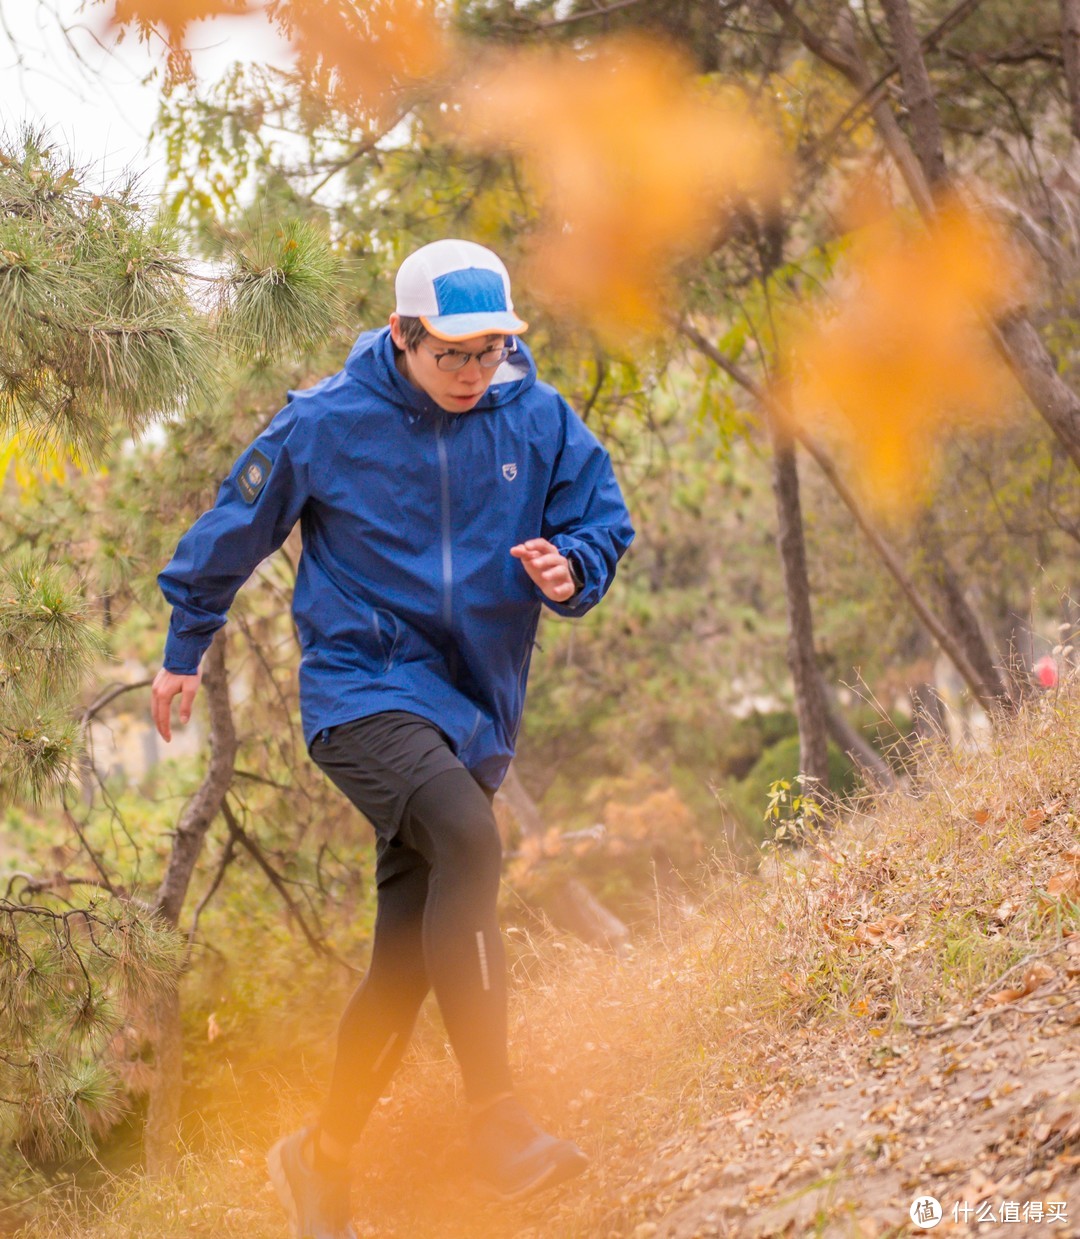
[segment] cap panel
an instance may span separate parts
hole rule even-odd
[[[502,278],[497,272],[471,267],[467,269],[451,271],[436,277],[433,281],[439,315],[456,314],[469,314],[488,311],[503,312],[508,310],[506,291]]]

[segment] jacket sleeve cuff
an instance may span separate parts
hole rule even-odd
[[[578,617],[588,611],[600,599],[599,575],[591,565],[588,551],[583,541],[570,535],[557,535],[551,541],[569,561],[572,575],[578,588],[570,598],[560,603],[542,596],[543,603],[556,613],[568,617]]]
[[[163,667],[174,674],[185,675],[193,675],[197,673],[201,659],[211,643],[213,634],[201,634],[179,635],[170,623],[163,658]]]

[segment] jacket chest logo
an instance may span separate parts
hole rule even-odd
[[[518,470],[516,462],[510,462],[502,465],[502,475],[507,481],[512,481],[516,478]]]

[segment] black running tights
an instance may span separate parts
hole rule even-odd
[[[319,1123],[330,1137],[345,1144],[354,1143],[407,1046],[416,1017],[429,988],[434,989],[449,1039],[461,1068],[469,1102],[482,1102],[512,1088],[507,1055],[505,956],[496,911],[502,848],[489,798],[465,768],[441,772],[410,795],[394,845],[381,843],[377,876],[377,915],[370,968],[342,1016],[330,1093]]]

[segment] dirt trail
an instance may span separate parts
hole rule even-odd
[[[626,1232],[635,1239],[691,1239],[708,1236],[960,1234],[1080,1236],[1080,995],[1070,991],[984,1012],[947,1031],[878,1042],[870,1048],[821,1047],[800,1068],[801,1077],[812,1081],[793,1093],[779,1085],[753,1105],[714,1118],[663,1146],[634,1199],[647,1218]],[[908,1215],[915,1198],[928,1194],[939,1200],[943,1218],[930,1232],[914,1225]]]

